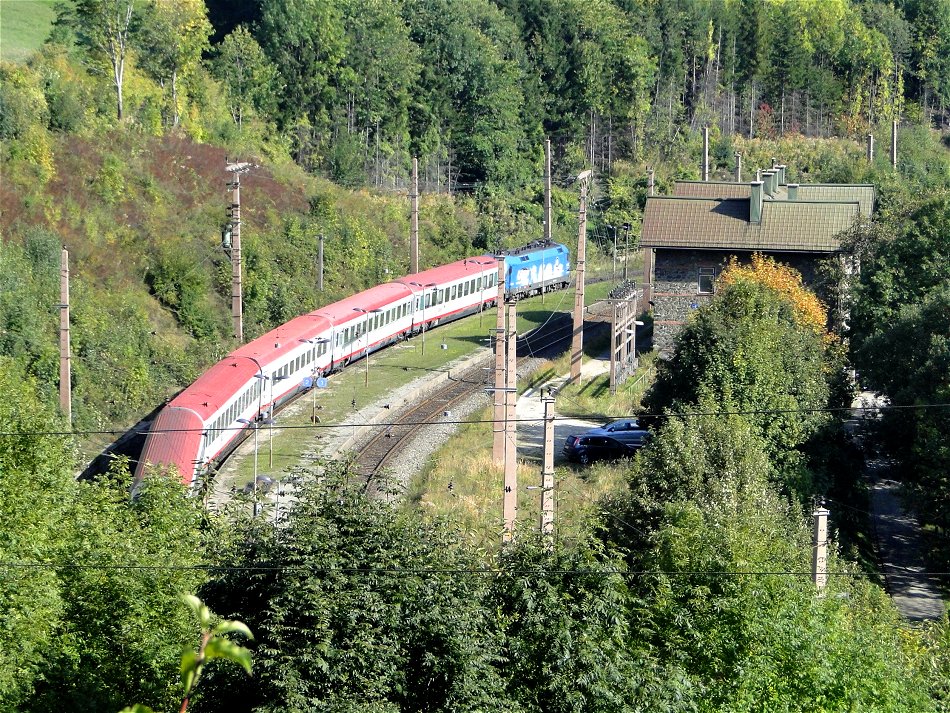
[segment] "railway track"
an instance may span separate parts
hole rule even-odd
[[[377,429],[357,452],[353,462],[353,472],[366,480],[367,491],[373,487],[374,481],[399,454],[410,445],[423,428],[452,412],[453,408],[482,390],[486,387],[486,373],[480,363],[451,380],[416,404],[399,412],[390,423]],[[546,323],[518,340],[518,363],[520,368],[527,360],[549,358],[561,353],[570,342],[572,335],[572,322],[570,314],[557,314]]]

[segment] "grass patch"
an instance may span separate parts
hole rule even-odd
[[[609,375],[602,374],[589,381],[565,386],[557,394],[556,407],[560,415],[606,420],[627,417],[640,411],[643,396],[655,378],[655,352],[640,355],[640,365],[635,373],[620,386],[615,394],[610,394]],[[560,361],[567,362],[567,357],[562,357]]]
[[[49,34],[55,17],[54,0],[0,0],[0,60],[12,62],[23,62],[42,45]]]
[[[491,458],[493,436],[490,423],[491,409],[487,408],[471,417],[472,422],[461,427],[432,458],[425,470],[414,479],[406,498],[406,507],[416,507],[435,517],[443,517],[456,524],[460,532],[486,554],[495,553],[501,541],[503,476],[502,469],[493,465]],[[556,526],[559,539],[569,539],[583,531],[585,521],[598,510],[598,503],[603,496],[620,488],[626,480],[627,466],[622,463],[600,464],[584,469],[565,466],[556,468]],[[540,526],[540,489],[527,490],[527,486],[541,485],[540,463],[520,461],[518,468],[518,528],[522,531],[537,531]]]

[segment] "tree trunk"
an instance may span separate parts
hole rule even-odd
[[[178,128],[180,121],[177,93],[177,70],[173,70],[171,78],[172,94],[172,99],[173,119],[172,124],[173,128]]]
[[[754,134],[754,115],[755,93],[755,84],[754,81],[750,83],[750,112],[749,139],[752,139]]]

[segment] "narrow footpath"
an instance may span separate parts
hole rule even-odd
[[[896,464],[890,459],[877,457],[867,459],[865,475],[868,483],[872,526],[887,590],[901,614],[911,622],[939,619],[944,614],[945,604],[941,597],[939,583],[936,578],[927,574],[928,568],[924,553],[926,549],[920,524],[914,514],[906,509],[900,495],[900,483],[894,479]],[[869,406],[880,406],[880,398],[870,392],[862,392],[851,405],[855,410],[848,426],[852,432],[861,429],[862,420],[877,418],[877,412],[864,410]]]

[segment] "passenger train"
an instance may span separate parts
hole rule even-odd
[[[233,451],[254,425],[288,400],[316,386],[316,380],[394,342],[494,305],[498,297],[499,257],[484,255],[419,272],[369,289],[300,316],[233,351],[170,401],[154,419],[136,469],[136,480],[143,478],[147,467],[156,467],[166,472],[173,466],[186,485],[191,485]],[[504,254],[505,298],[520,298],[568,286],[570,278],[569,251],[564,245],[548,241],[537,241]]]

